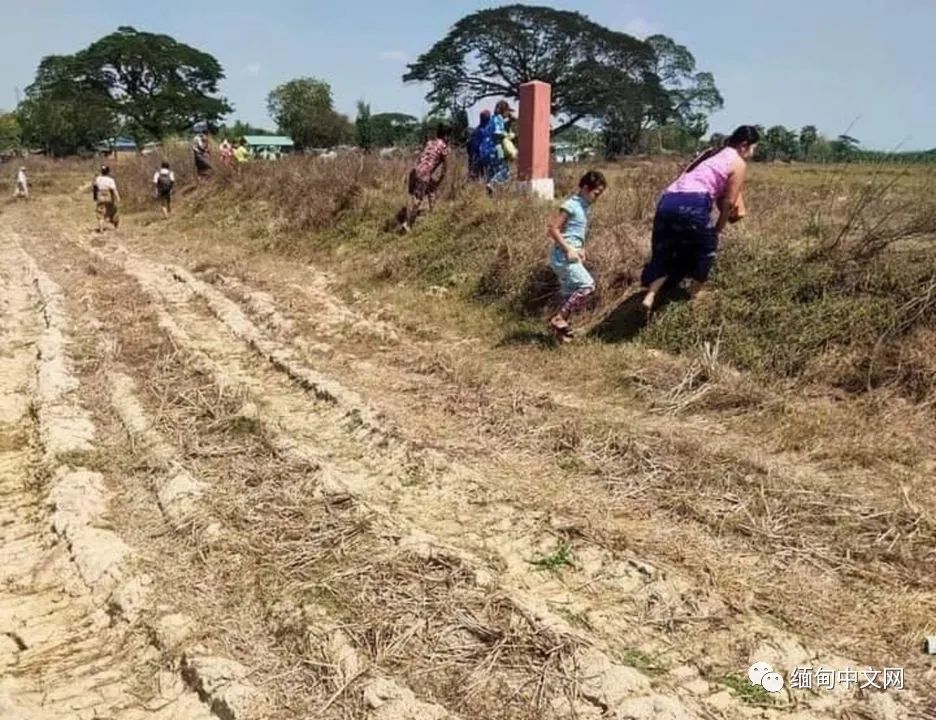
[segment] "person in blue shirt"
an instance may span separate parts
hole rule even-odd
[[[592,170],[581,177],[578,192],[563,203],[558,213],[551,219],[548,229],[548,235],[553,242],[548,264],[559,280],[561,304],[559,311],[549,320],[549,326],[560,342],[570,342],[573,334],[569,320],[572,315],[582,310],[595,289],[594,279],[584,265],[586,258],[585,249],[588,221],[591,207],[603,193],[607,186],[607,180],[601,172]]]
[[[508,124],[513,114],[509,104],[506,100],[501,100],[496,104],[494,114],[491,120],[491,130],[493,145],[493,151],[490,164],[488,166],[488,189],[489,193],[493,191],[494,186],[505,184],[509,179],[510,171],[503,143],[508,134]]]
[[[475,181],[480,180],[486,177],[486,169],[494,152],[491,118],[491,113],[488,109],[481,112],[479,125],[475,128],[470,137],[468,145],[469,167],[469,179]]]

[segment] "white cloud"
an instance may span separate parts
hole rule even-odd
[[[405,51],[397,50],[388,50],[380,53],[379,58],[382,60],[392,62],[404,62],[408,61],[408,55]]]
[[[245,71],[248,76],[255,77],[260,74],[261,66],[259,63],[253,62],[246,65]]]
[[[630,20],[624,24],[623,31],[640,39],[644,39],[649,36],[660,33],[663,28],[657,23],[653,22],[641,17],[637,17]]]

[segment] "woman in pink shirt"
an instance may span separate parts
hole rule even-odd
[[[410,196],[405,219],[402,225],[403,232],[409,232],[420,212],[423,201],[428,199],[430,212],[433,208],[436,194],[447,173],[450,150],[449,144],[453,129],[446,123],[440,123],[436,130],[436,138],[428,141],[421,152],[415,166],[408,176],[408,191]],[[438,177],[434,174],[441,166],[441,171]]]
[[[654,220],[651,257],[642,274],[642,284],[648,290],[642,304],[647,312],[651,310],[660,289],[666,284],[676,285],[688,276],[692,281],[690,295],[695,296],[707,281],[716,255],[719,235],[727,223],[739,221],[745,214],[742,196],[747,160],[753,156],[760,134],[754,126],[737,127],[722,148],[713,148],[700,155],[665,191],[658,204]],[[712,223],[712,212],[718,208],[718,219]]]

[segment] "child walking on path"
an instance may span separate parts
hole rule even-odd
[[[759,138],[758,130],[752,126],[741,126],[736,129],[723,147],[710,150],[701,155],[668,187],[659,201],[654,219],[651,256],[642,273],[642,285],[648,290],[642,304],[648,314],[652,309],[658,292],[666,283],[677,284],[688,276],[692,281],[690,292],[693,297],[701,291],[707,281],[717,253],[719,235],[727,223],[739,221],[746,214],[742,196],[747,160],[752,157]],[[718,208],[718,219],[712,224],[712,212]]]
[[[117,230],[119,223],[118,209],[119,195],[115,181],[110,174],[110,168],[106,165],[101,168],[100,173],[95,179],[92,187],[93,197],[96,204],[96,212],[98,220],[98,232],[103,232],[105,221],[110,222]]]
[[[163,161],[160,169],[154,174],[153,181],[157,199],[159,200],[164,216],[168,217],[171,211],[171,200],[175,184],[175,176],[168,162]]]
[[[590,209],[607,187],[607,180],[600,171],[588,171],[580,180],[578,193],[561,204],[560,210],[550,221],[548,232],[553,244],[549,259],[549,265],[560,281],[561,308],[549,321],[549,326],[560,342],[569,342],[572,338],[572,330],[569,320],[572,315],[582,310],[595,288],[594,279],[584,265],[586,257],[584,249]]]
[[[409,198],[405,220],[402,224],[403,232],[409,232],[415,221],[424,200],[428,200],[431,211],[437,190],[447,175],[450,151],[449,142],[452,128],[443,123],[437,127],[436,138],[427,142],[422,151],[415,166],[408,175],[408,188]],[[436,170],[441,168],[441,173],[435,178]]]
[[[29,195],[28,180],[25,167],[20,167],[16,176],[16,186],[14,194],[14,197],[20,199],[28,199]]]

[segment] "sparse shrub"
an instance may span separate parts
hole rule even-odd
[[[693,306],[672,306],[645,332],[646,341],[675,353],[720,336],[723,357],[736,366],[769,376],[795,378],[808,375],[853,391],[892,382],[905,383],[907,376],[893,358],[904,339],[923,327],[936,328],[936,316],[920,314],[912,322],[900,324],[907,308],[933,283],[932,253],[925,252],[882,255],[863,263],[845,267],[831,259],[819,260],[803,248],[766,247],[756,243],[728,245],[721,254],[713,294]],[[847,363],[836,362],[835,357],[846,357]],[[919,397],[919,386],[911,392]]]

